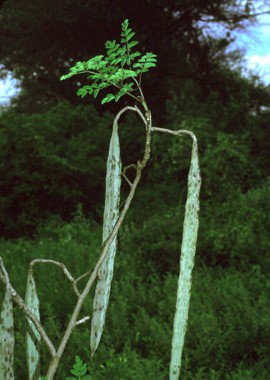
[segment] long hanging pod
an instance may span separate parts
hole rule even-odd
[[[121,166],[120,150],[117,121],[114,121],[107,162],[106,184],[105,203],[103,226],[103,244],[110,235],[114,227],[119,216],[119,208],[121,179]],[[105,321],[106,312],[108,305],[113,274],[114,262],[117,246],[117,237],[115,237],[111,244],[106,257],[103,262],[98,273],[98,277],[93,304],[93,313],[91,327],[90,347],[92,357],[96,350],[100,341]]]
[[[1,312],[0,319],[0,379],[7,380],[14,380],[14,347],[15,343],[14,334],[14,329],[13,308],[11,292],[8,286],[7,286]]]
[[[178,380],[180,375],[182,353],[184,344],[184,340],[187,328],[188,317],[192,279],[192,272],[194,264],[198,229],[199,225],[199,196],[201,181],[198,156],[198,150],[196,137],[190,132],[187,133],[192,136],[193,142],[190,168],[188,178],[188,188],[183,229],[183,233],[181,251],[180,270],[177,293],[176,308],[174,318],[172,345],[171,352],[170,373],[169,380]]]
[[[30,319],[26,317],[26,346],[27,356],[28,376],[28,380],[36,380],[40,379],[40,346],[41,338],[39,333]],[[39,301],[37,293],[36,286],[33,274],[32,268],[30,268],[28,272],[27,284],[26,289],[25,302],[28,307],[38,320],[40,320]]]

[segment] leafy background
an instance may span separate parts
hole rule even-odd
[[[0,206],[1,252],[13,282],[20,294],[24,294],[29,260],[38,257],[63,261],[77,276],[95,264],[100,251],[106,162],[113,115],[129,101],[124,96],[115,104],[103,105],[87,96],[82,100],[76,96],[77,89],[86,84],[83,78],[75,77],[62,83],[58,80],[76,61],[84,61],[100,53],[105,41],[118,38],[122,21],[128,17],[142,49],[158,55],[158,67],[145,74],[142,85],[151,110],[155,126],[175,129],[188,128],[198,135],[202,177],[200,227],[188,332],[183,359],[182,379],[269,380],[270,330],[269,308],[270,304],[269,213],[270,209],[268,160],[269,142],[269,89],[255,76],[245,77],[235,67],[241,63],[241,51],[227,52],[233,40],[231,32],[252,18],[254,1],[249,1],[249,8],[234,0],[196,1],[88,1],[25,1],[23,5],[13,0],[6,0],[1,3],[0,61],[3,66],[2,75],[9,69],[21,81],[22,91],[0,114]],[[166,379],[168,375],[172,323],[173,319],[187,176],[190,154],[190,143],[186,137],[180,141],[169,136],[154,135],[151,158],[127,218],[121,230],[110,304],[103,338],[94,358],[90,360],[89,339],[89,325],[81,325],[74,333],[56,377],[62,379],[67,376],[77,354],[87,363],[93,379]],[[42,319],[54,342],[59,342],[75,301],[70,286],[57,268],[39,267],[36,274],[41,303]],[[134,163],[142,154],[145,127],[135,115],[126,115],[120,126],[121,153],[124,164]],[[16,310],[16,378],[26,378],[24,324],[20,311]],[[221,35],[205,34],[203,18],[224,26],[225,33]],[[44,374],[49,357],[43,346],[42,367]],[[84,306],[84,314],[91,311],[92,293]],[[121,198],[125,199],[129,187],[123,183]]]

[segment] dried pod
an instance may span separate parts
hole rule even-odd
[[[103,226],[103,243],[108,239],[116,223],[119,216],[120,186],[121,188],[121,165],[120,150],[117,121],[115,122],[113,128],[110,144],[107,162],[106,186],[105,204]],[[114,262],[117,246],[117,235],[113,240],[109,248],[106,256],[100,268],[98,275],[98,279],[95,291],[95,295],[93,303],[93,313],[91,325],[91,335],[90,340],[91,354],[93,355],[97,348],[100,341],[105,322],[106,312],[108,305],[113,274]]]
[[[14,347],[15,343],[14,334],[13,306],[11,292],[11,290],[7,286],[5,293],[0,319],[0,379],[10,380],[14,380]]]
[[[39,333],[30,319],[26,317],[26,344],[27,356],[28,376],[28,380],[36,380],[40,379],[40,346],[41,338]],[[35,282],[32,270],[30,267],[28,274],[27,284],[26,289],[25,302],[27,306],[36,317],[40,321],[39,302]]]
[[[193,139],[191,162],[188,178],[188,191],[186,204],[184,221],[180,263],[180,270],[177,293],[176,308],[174,318],[170,368],[170,380],[178,380],[180,374],[182,353],[187,326],[190,300],[190,296],[192,280],[192,273],[196,249],[197,236],[199,224],[199,196],[201,181],[198,156],[197,140],[193,134],[189,133]]]

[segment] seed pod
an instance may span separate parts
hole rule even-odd
[[[110,144],[107,162],[106,185],[105,204],[103,224],[103,243],[108,239],[116,223],[119,216],[120,186],[121,188],[121,165],[120,150],[117,121],[115,122],[113,128]],[[105,318],[109,300],[112,279],[113,277],[114,262],[117,246],[117,235],[113,240],[109,248],[106,256],[99,270],[93,305],[93,313],[91,325],[91,335],[90,339],[91,355],[93,355],[97,348],[101,338],[105,322]]]
[[[180,374],[182,353],[187,326],[192,278],[192,273],[196,249],[197,236],[199,223],[199,196],[201,181],[198,156],[197,142],[196,138],[192,133],[193,141],[192,152],[190,168],[188,178],[188,191],[186,204],[184,221],[180,263],[180,270],[177,293],[176,308],[174,318],[170,368],[169,380],[178,380]]]
[[[30,319],[26,317],[26,344],[27,356],[28,376],[28,380],[36,380],[40,379],[40,346],[41,338],[39,333]],[[32,270],[30,267],[28,274],[27,284],[26,289],[25,302],[28,307],[38,320],[40,320],[39,301],[37,293],[36,286]]]
[[[14,334],[13,306],[11,292],[8,286],[5,293],[0,319],[0,379],[10,380],[14,380],[14,347],[15,343]]]

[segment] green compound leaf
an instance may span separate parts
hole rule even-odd
[[[152,67],[156,67],[156,61],[157,63],[156,55],[152,53],[147,53],[139,59],[138,62],[134,63],[132,67],[138,69],[136,70],[137,74],[142,74],[140,73],[148,72],[148,69]]]
[[[120,44],[115,40],[109,40],[105,42],[106,55],[98,55],[85,62],[77,62],[74,66],[70,68],[70,72],[65,75],[61,76],[60,80],[64,80],[78,74],[87,74],[87,79],[91,81],[88,89],[85,85],[77,91],[77,95],[83,98],[88,94],[93,95],[95,99],[101,89],[112,86],[117,88],[117,92],[114,97],[114,98],[106,96],[102,99],[101,103],[104,104],[115,99],[116,103],[123,95],[129,95],[139,99],[138,94],[131,95],[128,91],[121,91],[125,84],[125,80],[142,74],[148,71],[151,67],[155,67],[157,61],[156,59],[156,55],[150,52],[145,54],[142,57],[140,52],[135,52],[131,53],[131,49],[139,43],[138,41],[132,41],[132,39],[135,35],[135,32],[130,28],[128,18],[122,24],[122,30]],[[141,89],[136,88],[136,92]],[[131,69],[131,63],[133,64]]]
[[[155,54],[151,53],[147,53],[139,59],[138,62],[144,63],[149,62],[156,62],[156,58],[157,56]]]
[[[118,59],[113,59],[111,62],[112,65],[115,65],[121,62],[122,59],[120,58],[116,58]]]
[[[84,88],[80,88],[77,92],[77,95],[82,97],[83,98],[86,96],[88,91]]]
[[[15,343],[14,336],[14,331],[13,308],[11,292],[9,288],[6,288],[5,294],[0,317],[0,379],[14,380],[14,371],[13,367],[14,359],[14,347]]]
[[[77,355],[75,357],[75,365],[74,363],[73,367],[79,366],[80,367],[83,363],[82,359]]]
[[[77,95],[82,97],[83,98],[88,94],[92,94],[93,92],[93,86],[85,85],[87,86],[85,86],[81,88],[77,91]]]
[[[106,187],[105,204],[103,226],[103,244],[110,235],[116,223],[119,216],[120,186],[121,188],[121,166],[120,149],[117,124],[115,121],[113,128],[110,144],[107,162]],[[117,237],[115,237],[111,244],[106,256],[100,268],[95,293],[93,305],[93,313],[91,325],[91,335],[90,339],[91,355],[93,355],[97,348],[100,341],[104,326],[106,313],[108,307],[112,278],[113,276],[114,262],[117,246]]]
[[[126,56],[122,58],[121,63],[122,68],[125,64],[127,60],[127,57]]]
[[[126,83],[115,96],[114,98],[116,102],[123,96],[128,92],[132,91],[133,90],[132,88],[134,85],[134,83]]]
[[[98,88],[94,90],[94,98],[96,98],[100,90],[99,88]]]
[[[147,62],[144,66],[144,68],[156,67],[156,64],[151,62]]]
[[[32,321],[28,318],[26,318],[26,343],[27,355],[28,377],[29,380],[38,380],[40,377],[40,348],[41,338],[39,333],[36,329]],[[26,289],[25,302],[28,307],[36,317],[40,321],[39,302],[36,287],[35,281],[33,276],[32,269],[29,269],[27,282]]]
[[[106,104],[104,103],[108,102],[108,98],[106,97],[102,99],[101,104]]]
[[[129,23],[129,20],[127,19],[125,19],[123,23],[120,25],[122,25],[122,29],[123,31],[127,31]]]
[[[113,94],[107,94],[107,96],[103,99],[101,103],[103,104],[107,103],[111,101],[115,98],[115,95]]]
[[[128,36],[127,34],[126,41],[129,41],[135,34],[135,32],[130,33]]]
[[[133,41],[129,43],[128,44],[128,48],[130,49],[135,46],[140,42],[136,41]]]
[[[194,135],[193,137],[193,143],[190,168],[188,178],[188,191],[186,204],[184,221],[180,263],[180,270],[177,293],[176,306],[174,318],[170,368],[169,380],[178,380],[179,378],[181,366],[181,360],[187,326],[190,298],[192,279],[192,273],[196,249],[197,236],[199,224],[199,197],[201,182],[198,155],[197,141]]]
[[[121,33],[122,38],[123,37],[127,36],[131,31],[132,33],[132,29],[130,28],[131,29],[126,29],[126,30],[122,32],[124,33]]]
[[[76,356],[75,359],[75,364],[73,365],[73,369],[69,371],[76,377],[66,377],[65,380],[90,380],[93,378],[89,375],[86,375],[87,369],[87,364],[82,362],[82,361],[79,356]]]
[[[140,52],[137,52],[130,54],[130,58],[133,60],[137,57],[141,55],[141,53]]]

